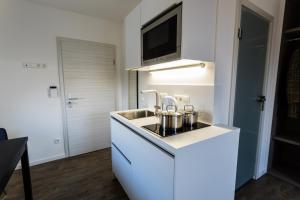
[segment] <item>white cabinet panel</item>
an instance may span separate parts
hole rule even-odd
[[[141,9],[140,4],[133,10],[132,10],[130,14],[125,18],[124,23],[124,36],[125,56],[125,68],[127,69],[141,66]]]
[[[133,194],[133,188],[134,190],[132,179],[132,170],[130,161],[125,156],[116,146],[112,145],[111,149],[112,153],[112,164],[113,172],[116,177],[128,195],[128,196],[132,196],[130,195]]]
[[[121,124],[117,121],[113,119],[111,119],[111,137],[112,143],[113,143],[130,159],[132,159],[133,149],[132,144],[133,138],[132,140],[133,134],[128,128],[127,128]]]
[[[181,1],[177,0],[143,0],[141,3],[141,23],[142,25],[146,23],[156,16],[158,15],[169,7]]]
[[[185,59],[197,60],[214,62],[215,42],[216,27],[217,7],[217,0],[183,0],[182,23],[182,58]]]
[[[153,200],[174,200],[174,168],[175,162],[173,157],[157,147],[147,141],[139,136],[135,135],[133,142],[135,153],[133,157],[132,167],[134,172],[134,186],[135,188],[134,199]]]
[[[112,148],[112,153],[113,171],[125,190],[131,200],[203,200],[234,200],[239,134],[239,129],[226,129],[223,127],[209,127],[203,132],[199,130],[201,134],[208,138],[197,142],[196,132],[189,136],[194,138],[195,142],[177,149],[173,152],[175,156],[171,155],[161,148],[138,133],[119,122],[112,119],[114,128],[112,127],[114,137],[114,141],[119,141],[120,145],[127,148],[129,154],[120,150],[113,143]],[[126,124],[131,122],[121,120]],[[131,138],[126,140],[124,136]]]
[[[174,157],[165,152],[132,131],[114,119],[111,119],[112,137],[112,163],[113,171],[129,197],[133,200],[152,200],[156,199],[173,200],[174,194]]]

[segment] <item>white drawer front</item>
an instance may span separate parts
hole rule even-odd
[[[133,152],[132,151],[133,134],[134,134],[131,130],[126,127],[119,122],[112,118],[111,119],[111,137],[112,143],[114,143],[130,160]]]
[[[132,169],[133,167],[134,177],[135,199],[140,200],[174,200],[174,170],[175,162],[174,157],[165,152],[138,135],[134,135],[134,140],[133,145],[135,154],[133,156]]]
[[[131,200],[174,200],[174,168],[175,164],[174,157],[147,140],[138,134],[134,132],[119,122],[111,118],[112,138],[112,153],[113,171],[127,193]]]
[[[112,164],[113,172],[116,177],[121,184],[123,188],[129,196],[131,195],[132,191],[132,185],[131,181],[132,173],[132,168],[130,163],[124,155],[123,155],[113,144],[111,148],[112,150]]]

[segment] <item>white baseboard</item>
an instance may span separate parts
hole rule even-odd
[[[65,154],[59,154],[57,155],[48,157],[43,159],[35,160],[30,162],[30,166],[33,166],[45,163],[56,160],[62,159],[66,157]],[[16,168],[17,169],[21,169],[21,163],[19,162]]]

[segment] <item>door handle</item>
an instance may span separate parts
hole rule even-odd
[[[71,101],[69,100],[66,102],[69,108],[72,108],[74,103]]]
[[[77,100],[84,99],[82,98],[68,98],[66,102],[69,108],[72,108],[74,103],[75,104],[77,104],[73,102]]]
[[[256,101],[259,103],[261,103],[261,111],[264,111],[264,106],[266,99],[266,97],[262,95],[261,96],[257,96]]]
[[[66,99],[66,103],[69,108],[72,108],[74,103],[75,105],[76,103],[75,104],[74,101],[77,102],[75,101],[83,99],[85,98],[81,98],[71,97],[70,93]]]
[[[68,98],[69,101],[71,101],[83,99],[84,98]]]
[[[256,100],[258,101],[256,102],[265,102],[266,101],[266,97],[264,96],[257,96]]]

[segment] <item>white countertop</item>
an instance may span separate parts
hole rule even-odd
[[[150,131],[141,127],[143,126],[152,124],[159,123],[159,118],[154,116],[155,117],[138,118],[140,119],[129,120],[122,116],[117,113],[127,112],[129,111],[117,111],[115,112],[111,112],[111,116],[124,124],[139,134],[157,145],[175,156],[177,150],[198,143],[202,142],[211,138],[219,136],[224,134],[235,133],[234,128],[227,127],[223,125],[214,125],[200,129],[195,130],[182,134],[166,137],[161,137],[155,134]],[[151,109],[138,109],[141,110],[153,110]]]

